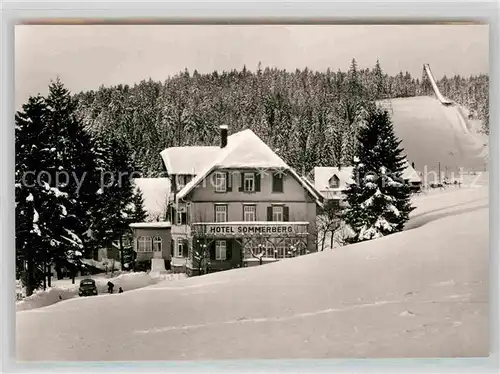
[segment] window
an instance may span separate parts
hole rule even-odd
[[[283,217],[283,206],[273,206],[272,209],[272,221],[276,221],[281,222],[284,220]]]
[[[256,221],[256,206],[254,205],[244,205],[243,208],[243,215],[244,221]]]
[[[217,240],[216,243],[216,260],[226,260],[226,241],[224,240]]]
[[[336,174],[335,176],[334,174],[330,179],[329,182],[329,187],[332,188],[339,188],[340,184],[340,181]]]
[[[176,224],[179,225],[183,225],[187,224],[187,213],[182,211],[177,211]]]
[[[186,180],[184,175],[178,175],[177,178],[177,185],[179,190],[181,190],[186,184]]]
[[[286,240],[282,240],[277,244],[276,249],[276,254],[275,252],[276,258],[281,259],[288,257],[290,257],[288,254],[288,247],[287,242]]]
[[[215,204],[215,222],[227,222],[227,205],[221,205],[217,204],[216,206]]]
[[[146,236],[142,236],[138,238],[138,244],[137,251],[140,252],[152,252],[152,244],[151,237]]]
[[[255,190],[255,175],[252,173],[245,173],[244,176],[244,191],[247,192],[254,192]]]
[[[156,252],[162,252],[162,238],[158,236],[157,236],[153,238],[153,251]]]
[[[226,188],[227,184],[226,179],[226,173],[222,172],[216,172],[215,175],[215,191],[218,192],[226,192]]]
[[[275,173],[274,175],[273,173],[272,190],[274,192],[283,192],[283,174],[281,173]]]
[[[184,244],[182,239],[179,239],[177,242],[177,246],[176,248],[175,257],[183,257],[184,248]]]

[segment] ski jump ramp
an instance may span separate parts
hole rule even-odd
[[[453,104],[453,102],[445,98],[444,97],[441,93],[437,85],[431,70],[429,64],[425,64],[424,63],[423,68],[427,75],[430,81],[434,91],[437,98],[441,103],[442,104],[447,106]]]
[[[396,135],[402,140],[402,145],[408,157],[408,162],[415,162],[415,169],[420,172],[429,172],[456,173],[463,171],[484,171],[486,167],[486,159],[488,154],[487,137],[472,130],[467,118],[468,112],[466,108],[462,108],[458,104],[443,97],[437,86],[429,65],[425,63],[424,68],[434,89],[435,97],[425,96],[395,99],[380,101],[379,104],[387,109],[391,115]]]

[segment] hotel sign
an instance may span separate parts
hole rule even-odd
[[[295,223],[265,224],[236,224],[212,223],[210,224],[195,224],[195,231],[201,234],[202,233],[209,235],[236,235],[234,236],[243,235],[250,235],[254,234],[269,235],[279,235],[302,234],[307,234],[307,223],[303,223],[299,224]]]

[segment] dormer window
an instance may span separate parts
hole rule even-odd
[[[226,192],[227,183],[226,179],[226,175],[228,175],[224,172],[216,172],[215,175],[215,191],[218,192]]]
[[[186,184],[186,179],[184,175],[178,175],[177,178],[177,185],[179,190],[183,188]]]
[[[339,188],[340,184],[340,182],[339,178],[335,175],[334,175],[330,178],[329,183],[329,187],[332,188]]]

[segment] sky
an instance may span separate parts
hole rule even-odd
[[[290,70],[307,67],[312,70],[347,70],[353,57],[361,68],[373,67],[379,58],[383,70],[392,75],[405,70],[417,77],[421,77],[423,63],[429,63],[436,78],[458,74],[466,76],[489,72],[489,29],[487,25],[201,25],[17,25],[15,31],[15,104],[18,109],[31,95],[46,94],[50,80],[59,77],[70,91],[77,93],[83,90],[97,89],[100,85],[133,84],[145,79],[162,80],[187,68],[191,72],[196,68],[200,73],[235,69],[241,69],[244,65],[253,72],[261,61],[262,68],[269,66]]]

